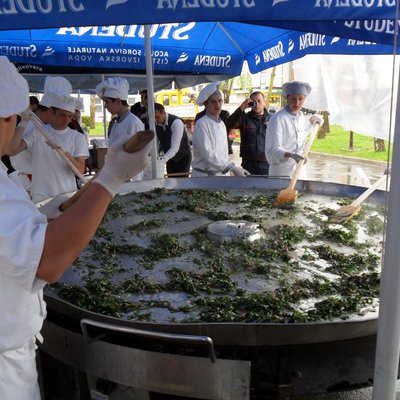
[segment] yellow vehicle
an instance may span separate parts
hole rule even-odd
[[[176,115],[182,119],[188,129],[188,135],[193,132],[195,116],[199,112],[197,103],[196,102],[196,96],[194,92],[189,91],[189,89],[180,89],[178,90],[163,90],[155,93],[155,102],[162,104],[165,108],[166,112],[171,114]]]
[[[192,93],[187,89],[179,89],[177,90],[163,90],[155,93],[156,102],[161,104],[165,107],[178,106],[188,104],[195,104],[195,98],[194,93]]]

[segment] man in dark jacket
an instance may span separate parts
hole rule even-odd
[[[162,150],[164,154],[161,158],[166,164],[167,174],[183,174],[180,176],[188,176],[192,158],[188,137],[184,123],[180,118],[174,115],[166,113],[164,106],[158,103],[155,103],[155,111],[156,133]]]
[[[241,166],[252,174],[257,175],[268,175],[269,167],[265,154],[265,144],[266,130],[269,117],[269,113],[265,108],[265,99],[263,93],[259,91],[254,91],[226,121],[227,129],[240,129],[240,136],[241,140],[240,147],[240,155],[242,158],[242,162]],[[250,106],[252,110],[246,114],[244,110]]]
[[[148,101],[147,90],[145,89],[140,91],[140,95],[141,99],[140,102],[137,102],[131,106],[130,110],[132,114],[136,115],[143,123],[144,124],[146,129],[149,129],[148,116]]]

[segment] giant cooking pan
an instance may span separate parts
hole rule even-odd
[[[138,329],[146,331],[175,334],[206,336],[211,338],[216,346],[276,346],[333,342],[375,335],[377,328],[377,312],[369,312],[362,316],[356,316],[347,320],[327,321],[308,323],[277,324],[269,323],[191,323],[147,322],[121,319],[95,313],[75,306],[61,299],[50,289],[45,289],[45,296],[49,313],[48,319],[73,330],[80,331],[80,322],[83,318],[117,327]],[[208,178],[191,178],[152,180],[125,184],[121,190],[121,195],[134,191],[139,193],[153,190],[157,188],[176,189],[217,189],[221,190],[254,189],[266,189],[279,190],[287,186],[287,180],[258,177],[239,178],[233,177],[212,177]],[[311,181],[298,181],[297,187],[300,193],[310,193],[323,196],[357,197],[366,189],[361,187]],[[368,201],[384,203],[385,199],[385,192],[375,191]]]

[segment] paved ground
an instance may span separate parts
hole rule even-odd
[[[329,155],[318,153],[310,153],[308,162],[305,166],[307,169],[307,176],[309,180],[313,180],[325,182],[332,182],[336,183],[360,186],[369,186],[381,177],[386,168],[386,163],[366,160],[355,158]],[[230,156],[232,161],[240,165],[241,159],[239,156],[239,145],[233,145],[234,154]]]

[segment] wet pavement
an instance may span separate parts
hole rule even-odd
[[[368,187],[381,177],[387,166],[385,162],[377,161],[373,161],[356,158],[330,155],[326,154],[310,152],[307,164],[305,166],[307,169],[307,179],[315,181],[328,182],[351,185]],[[239,165],[241,164],[241,159],[239,155],[239,145],[233,145],[234,154],[229,157],[232,161]],[[381,189],[386,188],[384,183]]]

